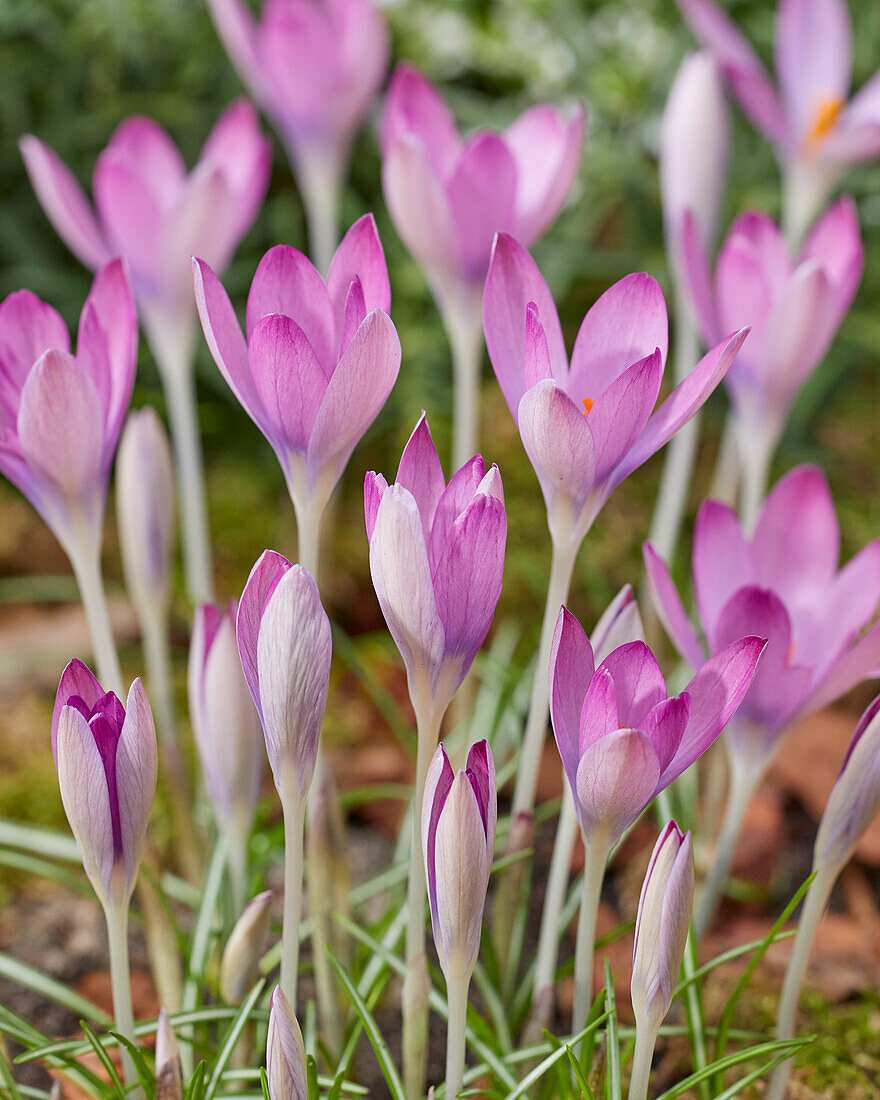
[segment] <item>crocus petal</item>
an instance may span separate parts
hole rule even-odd
[[[186,296],[186,306],[190,305],[188,292],[189,262],[193,255],[202,256],[214,270],[225,271],[239,238],[238,225],[241,213],[241,205],[222,169],[206,160],[199,163],[187,179],[178,201],[167,219],[164,291],[172,289],[176,296]]]
[[[107,148],[120,162],[127,164],[136,171],[148,190],[162,209],[168,210],[178,198],[186,176],[186,167],[181,153],[167,132],[153,119],[143,116],[133,116],[122,122],[113,133]]]
[[[516,165],[503,139],[495,133],[483,132],[475,135],[467,142],[462,150],[453,173],[446,185],[450,208],[458,238],[465,276],[472,281],[482,283],[486,275],[496,232],[512,230],[517,182]]]
[[[32,136],[26,135],[20,141],[20,149],[30,180],[41,206],[58,234],[78,259],[88,268],[95,269],[108,261],[111,253],[88,199],[72,173],[51,148]]]
[[[665,364],[668,341],[668,326],[665,302],[659,284],[648,274],[632,274],[620,280],[603,293],[586,314],[579,331],[572,354],[570,375],[566,388],[568,393],[577,399],[589,398],[596,400],[626,368],[659,350],[661,361]]]
[[[56,694],[51,729],[51,743],[53,754],[57,765],[57,733],[62,709],[68,704],[68,700],[75,696],[80,698],[90,711],[104,694],[103,688],[87,666],[79,658],[73,658],[63,671]]]
[[[225,109],[211,131],[201,154],[200,163],[206,163],[221,170],[229,191],[235,201],[235,216],[231,235],[234,244],[247,231],[262,205],[269,179],[272,151],[270,141],[261,133],[257,114],[253,106],[245,99],[237,99]]]
[[[504,133],[504,140],[516,163],[515,236],[527,246],[539,237],[554,218],[562,206],[578,170],[584,138],[586,113],[582,104],[576,104],[571,120],[566,120],[557,108],[547,105],[537,106],[523,113]]]
[[[251,371],[261,402],[274,429],[273,436],[291,450],[304,453],[308,447],[310,438],[327,385],[323,369],[305,333],[288,315],[275,313],[261,319],[252,332],[248,348]]]
[[[155,793],[158,762],[156,735],[152,712],[141,681],[138,677],[131,685],[126,702],[125,717],[116,750],[116,785],[122,842],[122,851],[129,888],[134,884]]]
[[[271,1100],[308,1100],[309,1092],[307,1076],[307,1065],[303,1037],[292,1007],[280,987],[276,986],[272,995],[267,1042],[267,1054],[266,1065],[268,1090]]]
[[[257,28],[257,49],[278,110],[284,114],[285,135],[295,148],[310,133],[325,134],[328,128],[328,106],[336,101],[339,77],[334,52],[338,45],[339,28],[335,23],[330,4],[313,4],[307,0],[286,0],[267,4]]]
[[[546,334],[541,323],[537,309],[533,303],[529,303],[526,309],[525,340],[523,350],[523,376],[526,390],[544,379],[552,379],[552,366]]]
[[[686,690],[681,695],[662,700],[646,715],[642,722],[641,728],[650,738],[658,757],[662,780],[662,773],[676,754],[684,735],[691,707],[691,698]]]
[[[578,759],[594,743],[624,725],[619,720],[616,691],[613,677],[608,668],[599,665],[590,681],[583,699],[579,721]]]
[[[829,654],[838,655],[874,616],[880,599],[880,541],[875,540],[856,554],[832,580],[826,606],[818,629],[802,630],[797,643],[801,662],[824,666]]]
[[[426,78],[409,65],[398,65],[390,82],[381,124],[380,139],[383,157],[388,157],[401,139],[414,138],[423,148],[435,174],[441,179],[450,174],[458,157],[460,145],[454,119],[446,104]]]
[[[214,24],[228,54],[243,81],[264,106],[268,106],[265,85],[265,75],[257,48],[255,20],[247,5],[239,0],[207,0]]]
[[[615,649],[631,641],[644,640],[644,628],[638,604],[631,585],[625,584],[608,606],[593,629],[590,641],[597,659],[600,663]]]
[[[411,493],[419,509],[427,546],[437,505],[444,493],[446,485],[440,460],[428,425],[426,413],[423,411],[415,428],[403,450],[395,481]]]
[[[599,668],[603,667],[612,675],[615,687],[620,725],[631,728],[639,728],[647,713],[667,696],[666,684],[657,662],[648,646],[643,641],[632,641],[611,652]]]
[[[107,235],[112,252],[125,256],[138,294],[149,297],[158,295],[163,290],[167,213],[136,165],[114,152],[111,144],[98,156],[94,173],[93,192],[96,206]]]
[[[663,362],[658,348],[653,354],[627,368],[596,398],[586,420],[592,435],[596,459],[595,480],[600,481],[610,473],[635,443],[646,426],[659,394],[663,371]]]
[[[387,481],[383,475],[369,472],[365,475],[364,492],[365,523],[368,541],[372,539],[376,516],[381,498],[388,485]]]
[[[277,586],[284,574],[292,568],[291,563],[279,553],[267,549],[261,555],[252,569],[240,598],[236,619],[236,634],[243,672],[262,722],[263,716],[259,677],[258,652],[258,640],[261,622],[268,598]]]
[[[801,252],[801,261],[814,259],[820,262],[836,298],[835,323],[842,319],[852,302],[861,279],[864,266],[864,252],[855,204],[850,198],[842,198],[829,209],[808,235]]]
[[[655,793],[660,773],[659,763],[649,736],[638,730],[620,729],[593,743],[583,755],[578,766],[574,796],[579,818],[588,844],[593,830],[607,831],[612,845],[638,817]]]
[[[649,541],[643,543],[643,558],[649,587],[653,603],[663,627],[682,657],[695,669],[701,666],[705,658],[705,652],[689,619],[666,564]]]
[[[851,26],[845,0],[780,0],[774,44],[775,61],[783,102],[796,132],[801,140],[809,145],[812,131],[824,107],[831,103],[845,101],[848,97],[851,73]]]
[[[491,856],[494,850],[497,821],[497,801],[496,772],[493,754],[487,741],[484,739],[471,746],[467,758],[466,773],[471,782],[483,820],[487,850]]]
[[[447,541],[459,517],[472,503],[486,476],[485,465],[481,455],[476,455],[458,470],[444,489],[437,503],[433,516],[428,547],[429,558],[433,572],[442,555]],[[493,480],[494,493],[503,504],[503,491],[498,476],[497,481]]]
[[[706,246],[693,211],[687,209],[670,228],[670,248],[679,265],[681,288],[687,299],[704,344],[713,346],[720,338],[720,326],[716,315],[712,277]]]
[[[692,563],[696,601],[700,619],[707,633],[711,634],[720,611],[735,591],[755,581],[756,575],[751,548],[745,540],[737,516],[731,507],[716,501],[707,501],[699,509],[694,530]],[[765,580],[767,587],[773,587],[771,580]]]
[[[822,708],[846,693],[866,678],[874,676],[876,668],[880,665],[880,624],[876,624],[850,649],[835,661],[815,687],[800,709],[800,714],[806,714]]]
[[[549,665],[550,688],[549,693],[550,710],[554,733],[564,767],[574,788],[580,753],[580,721],[583,702],[594,673],[593,651],[581,624],[567,608],[562,607],[556,624],[551,650]]]
[[[557,492],[570,498],[576,510],[580,510],[593,487],[596,459],[592,436],[585,417],[568,395],[554,381],[546,380],[528,390],[520,401],[517,418],[524,447],[537,474],[548,509],[552,510]]]
[[[756,356],[748,354],[751,347],[757,352],[763,344],[767,321],[780,288],[788,282],[788,272],[777,279],[773,278],[765,259],[753,243],[741,234],[731,231],[723,244],[717,261],[715,278],[717,309],[717,327],[719,336],[749,325],[752,337],[745,356],[751,364]]]
[[[527,310],[532,305],[544,334],[549,355],[552,378],[564,387],[568,374],[568,361],[561,327],[553,298],[537,266],[527,250],[508,234],[500,233],[495,242],[484,292],[483,311],[485,336],[490,359],[505,398],[515,419],[523,393],[528,387],[524,375]]]
[[[377,308],[390,314],[391,293],[386,260],[373,215],[369,213],[363,216],[350,227],[340,243],[332,260],[327,279],[327,288],[333,308],[337,334],[342,335],[346,304],[352,280],[358,279],[363,293],[365,314]]]
[[[435,751],[427,772],[421,813],[422,826],[421,831],[423,855],[425,859],[426,871],[426,882],[432,921],[432,926],[436,926],[438,918],[437,911],[436,866],[435,858],[437,825],[455,776],[442,741]]]
[[[17,410],[20,392],[32,367],[44,352],[52,348],[65,352],[70,352],[70,339],[66,324],[58,312],[30,291],[25,289],[12,293],[0,303],[0,380],[4,401],[13,419]]]

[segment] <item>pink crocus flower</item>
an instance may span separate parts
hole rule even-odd
[[[484,296],[484,326],[491,362],[544,494],[553,542],[577,547],[613,489],[660,448],[699,409],[726,374],[748,331],[743,329],[717,343],[655,412],[667,353],[667,312],[659,284],[648,274],[633,274],[617,282],[596,301],[583,320],[569,364],[557,311],[547,285],[527,250],[507,234],[498,234]]]
[[[390,317],[390,288],[385,260],[372,215],[365,215],[348,230],[334,257],[326,282],[304,254],[290,247],[278,245],[265,254],[254,275],[248,299],[244,334],[225,290],[208,263],[195,259],[193,267],[197,305],[208,344],[223,376],[248,414],[270,442],[281,464],[297,516],[300,539],[300,560],[314,573],[318,525],[325,506],[356,444],[381,410],[396,379],[401,361],[400,343]]]
[[[56,310],[26,289],[10,294],[0,306],[0,471],[27,496],[74,561],[99,551],[108,479],[134,380],[138,322],[122,262],[114,259],[98,272],[80,316],[76,355],[71,354],[68,329]]]
[[[852,68],[852,32],[846,0],[780,0],[777,11],[774,57],[777,81],[774,85],[752,47],[733,23],[711,0],[678,0],[680,8],[696,38],[715,55],[729,88],[752,123],[769,139],[788,178],[789,239],[798,241],[840,176],[853,164],[880,156],[880,73],[876,74],[850,99]]]

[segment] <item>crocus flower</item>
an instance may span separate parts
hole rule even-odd
[[[263,953],[271,922],[271,907],[274,895],[269,889],[253,898],[236,922],[227,942],[222,957],[219,981],[221,995],[227,1003],[236,1004],[241,1002],[258,974],[258,964]]]
[[[781,165],[790,176],[793,238],[797,239],[842,173],[852,164],[880,156],[880,73],[876,74],[851,100],[851,25],[845,0],[779,0],[774,51],[777,86],[771,80],[752,47],[728,17],[710,0],[677,0],[694,35],[715,55],[728,87],[752,123],[770,140]]]
[[[446,295],[456,288],[482,288],[488,268],[495,233],[505,230],[529,244],[536,240],[559,212],[578,169],[584,133],[584,110],[579,105],[569,120],[554,106],[538,106],[524,113],[503,134],[481,129],[462,143],[449,108],[428,81],[410,66],[400,65],[392,78],[383,114],[380,138],[383,159],[382,176],[385,198],[399,234],[428,277],[433,287]]]
[[[254,566],[243,591],[237,614],[237,639],[243,672],[263,727],[270,764],[279,793],[291,788],[305,798],[314,772],[321,725],[327,699],[332,646],[329,621],[321,603],[315,582],[306,570],[273,551],[266,550]]]
[[[492,365],[543,490],[553,540],[577,546],[614,487],[662,447],[705,401],[728,370],[747,333],[743,330],[716,345],[653,413],[660,389],[667,351],[667,316],[663,295],[655,279],[645,274],[630,275],[613,285],[589,310],[580,328],[569,365],[558,315],[549,290],[527,249],[505,233],[498,235],[485,288],[484,317],[486,340]]]
[[[382,475],[371,472],[365,478],[365,511],[372,579],[387,624],[405,663],[413,699],[428,697],[435,711],[441,715],[463,680],[488,631],[501,590],[506,534],[506,517],[500,473],[494,464],[487,473],[482,457],[477,454],[446,483],[424,412],[403,451],[395,483],[390,486]]]
[[[758,637],[740,637],[703,664],[680,696],[669,696],[657,662],[644,642],[636,641],[619,647],[596,668],[591,644],[577,619],[563,607],[556,628],[550,662],[550,704],[553,729],[585,838],[590,844],[601,835],[604,846],[609,849],[654,798],[695,761],[715,740],[740,704],[752,680],[764,642]]]
[[[53,226],[78,259],[94,270],[118,254],[127,260],[136,299],[148,331],[172,325],[175,330],[192,315],[190,256],[198,253],[222,271],[259,210],[267,187],[271,160],[271,145],[260,133],[255,111],[244,99],[228,107],[211,132],[196,167],[188,175],[181,154],[165,130],[151,119],[136,116],[121,123],[97,161],[93,179],[94,210],[70,171],[50,148],[31,135],[21,139],[21,150],[34,190]]]
[[[272,994],[267,1043],[267,1060],[266,1065],[270,1100],[308,1100],[309,1093],[307,1082],[306,1057],[302,1033],[292,1007],[279,985]]]
[[[134,308],[122,263],[116,259],[98,271],[80,317],[76,356],[71,354],[69,333],[58,312],[25,289],[11,294],[0,305],[0,414],[3,430],[0,439],[0,469],[29,499],[73,559],[99,547],[108,478],[133,384],[136,357],[137,329]]]
[[[794,261],[779,229],[770,217],[759,211],[747,211],[734,222],[721,249],[713,278],[697,224],[686,224],[683,239],[686,290],[691,297],[704,341],[713,345],[726,332],[748,323],[752,332],[725,379],[735,411],[744,466],[752,453],[775,449],[789,409],[801,386],[821,362],[854,298],[864,267],[864,254],[855,207],[850,199],[842,199],[830,208],[810,233]]]
[[[659,1028],[671,1005],[690,925],[694,894],[694,869],[691,833],[682,834],[675,822],[670,820],[655,845],[641,891],[636,922],[631,985],[632,1004],[636,1023],[636,1043],[628,1100],[642,1100],[646,1097],[653,1052]]]
[[[291,247],[275,246],[264,256],[255,273],[247,303],[245,338],[225,290],[207,262],[194,261],[196,297],[205,335],[218,367],[235,395],[272,446],[282,466],[298,518],[300,535],[318,519],[354,448],[381,409],[397,377],[401,356],[399,340],[389,316],[390,292],[386,264],[372,215],[366,215],[352,226],[338,248],[325,283],[306,256]]]
[[[130,687],[125,708],[113,692],[106,692],[88,668],[76,658],[69,663],[62,674],[56,696],[52,722],[51,739],[63,804],[89,879],[105,908],[127,906],[136,878],[156,786],[157,772],[156,736],[151,709],[139,678]]]
[[[448,980],[469,978],[476,962],[481,935],[482,916],[494,850],[497,813],[497,801],[494,760],[487,742],[483,740],[470,748],[465,769],[454,773],[442,743],[437,749],[429,769],[422,812],[422,841],[432,925],[441,966]]]

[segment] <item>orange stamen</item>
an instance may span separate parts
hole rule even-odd
[[[821,97],[814,112],[812,124],[805,139],[805,147],[814,149],[822,143],[834,127],[845,105],[845,101],[842,97],[835,95]]]
[[[786,662],[789,666],[793,663],[796,647],[796,643],[792,640],[790,643],[787,654]]]
[[[595,405],[594,401],[590,398],[584,398],[582,402],[584,406],[585,410],[583,414],[586,417]]]

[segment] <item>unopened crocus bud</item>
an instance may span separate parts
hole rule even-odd
[[[240,1002],[252,984],[256,974],[259,961],[263,953],[270,926],[273,891],[267,890],[254,897],[237,921],[229,937],[222,957],[219,984],[221,995],[226,1003],[235,1004]]]
[[[272,995],[267,1044],[267,1067],[268,1089],[271,1100],[308,1100],[306,1057],[302,1033],[290,1004],[280,987],[276,986]]]
[[[104,907],[127,904],[134,886],[156,786],[157,772],[156,734],[150,705],[140,679],[135,679],[129,691],[125,708],[113,692],[106,692],[83,662],[75,659],[64,669],[57,692],[52,724],[52,743],[63,804],[89,879]]]
[[[275,783],[283,800],[288,790],[304,797],[310,786],[315,766],[321,725],[327,700],[332,647],[330,624],[312,576],[301,565],[293,565],[279,553],[266,550],[254,566],[243,591],[237,614],[237,641],[245,677],[262,723],[268,756]]]
[[[487,742],[483,739],[469,750],[466,768],[455,774],[442,744],[438,747],[429,769],[422,812],[422,841],[434,938],[443,972],[450,982],[469,978],[476,962],[480,942],[483,911],[494,849],[497,814],[497,799],[494,760]]]
[[[159,1014],[156,1038],[155,1067],[156,1085],[156,1100],[183,1100],[184,1093],[181,1060],[180,1053],[174,1032],[169,1022],[166,1011],[163,1006]]]
[[[148,407],[130,414],[119,444],[116,472],[116,507],[123,566],[127,588],[139,611],[151,605],[166,606],[169,596],[169,578],[175,514],[173,465],[167,434],[155,410]]]

